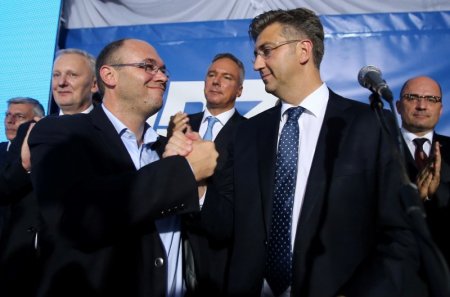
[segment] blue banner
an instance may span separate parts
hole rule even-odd
[[[441,84],[444,96],[444,111],[437,129],[442,134],[450,135],[450,124],[449,109],[446,103],[446,94],[450,94],[450,60],[447,55],[450,51],[450,11],[438,12],[392,13],[321,16],[326,35],[325,56],[321,67],[322,79],[335,91],[347,97],[368,103],[369,92],[358,84],[357,75],[362,66],[373,65],[382,70],[385,79],[397,98],[401,87],[405,80],[414,76],[423,75],[431,76]],[[206,71],[214,55],[220,52],[231,52],[244,62],[246,69],[246,79],[244,83],[244,92],[237,102],[237,109],[246,116],[250,117],[272,106],[277,99],[266,93],[258,73],[252,70],[253,44],[247,33],[250,20],[217,21],[127,26],[67,30],[60,46],[67,48],[72,47],[84,49],[96,56],[108,42],[122,38],[136,38],[148,41],[157,49],[171,73],[171,80],[162,110],[148,121],[163,135],[171,115],[180,110],[190,113],[201,111],[204,105],[203,82]]]

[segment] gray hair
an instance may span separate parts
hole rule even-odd
[[[29,104],[33,106],[33,111],[34,115],[40,117],[44,117],[45,114],[44,109],[41,103],[37,100],[33,98],[27,97],[15,97],[13,98],[12,98],[7,101],[8,107],[12,104]]]
[[[55,56],[55,60],[59,57],[66,54],[77,54],[83,57],[87,60],[91,70],[92,73],[95,77],[95,67],[96,59],[94,56],[83,50],[74,48],[70,48],[66,49],[62,49],[57,51]]]

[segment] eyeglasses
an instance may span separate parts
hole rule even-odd
[[[170,73],[169,72],[166,68],[162,68],[152,63],[142,62],[138,63],[134,63],[120,64],[113,64],[109,66],[116,67],[121,67],[128,66],[135,67],[143,69],[147,73],[155,75],[158,71],[161,71],[165,76],[169,78],[170,77]]]
[[[284,45],[293,43],[297,42],[301,42],[305,40],[301,40],[297,39],[298,40],[290,40],[281,42],[277,42],[273,44],[276,46],[265,45],[260,48],[255,50],[254,53],[254,55],[255,59],[256,59],[258,55],[262,57],[265,60],[271,57],[272,51],[273,51],[280,47]]]
[[[401,96],[409,102],[420,102],[421,99],[424,99],[426,102],[434,104],[441,102],[441,97],[437,96],[427,95],[423,96],[416,94],[404,94]]]

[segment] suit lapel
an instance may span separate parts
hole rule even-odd
[[[330,182],[333,171],[333,167],[338,156],[339,148],[342,148],[341,141],[345,139],[347,126],[354,116],[351,112],[345,112],[351,105],[345,100],[343,100],[330,90],[330,96],[326,110],[323,123],[321,128],[306,187],[305,195],[297,228],[294,245],[294,263],[300,263],[300,265],[294,265],[294,277],[302,282],[303,278],[307,277],[306,266],[308,259],[306,258],[308,251],[320,225],[322,219],[323,211],[326,207],[326,199],[329,199],[329,192]]]
[[[136,170],[134,164],[119,135],[101,107],[98,108],[96,108],[89,113],[93,124],[98,134],[96,138],[99,141],[103,142],[103,147],[108,149],[110,156],[114,156],[114,159],[119,160],[119,165],[128,170]]]
[[[270,223],[272,207],[273,194],[274,180],[276,157],[278,134],[281,116],[281,103],[273,108],[268,110],[260,119],[261,125],[258,125],[259,128],[257,132],[257,146],[258,155],[262,157],[259,160],[260,183],[263,209],[264,215],[264,223],[266,234],[266,238],[269,238]]]
[[[202,112],[190,115],[189,116],[189,122],[193,131],[198,132],[200,128],[201,122],[203,118],[203,112]]]

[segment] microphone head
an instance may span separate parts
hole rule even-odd
[[[369,84],[367,78],[366,80],[366,75],[369,73],[375,73],[379,75],[380,78],[381,76],[381,70],[376,67],[372,65],[369,65],[362,68],[361,68],[358,74],[358,81],[362,87],[366,88],[370,88],[371,87]]]

